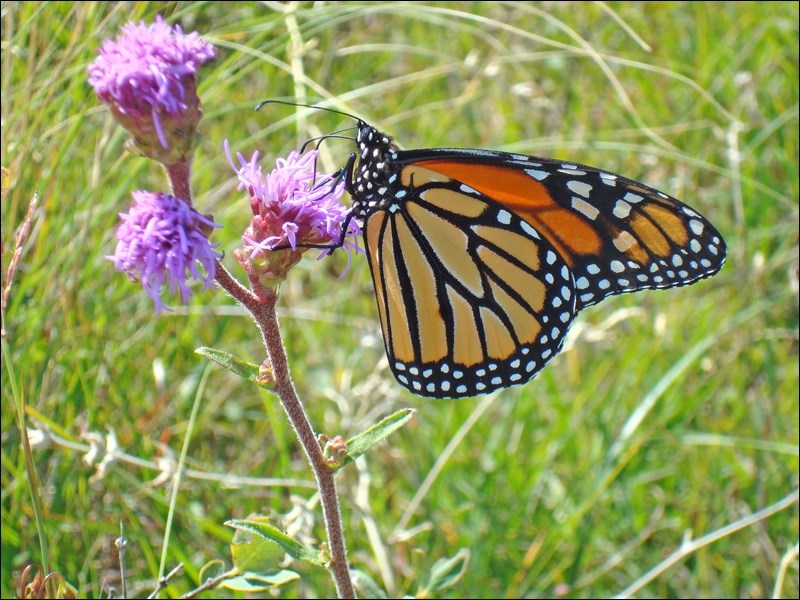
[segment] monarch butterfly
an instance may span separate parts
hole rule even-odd
[[[718,273],[725,261],[725,241],[710,222],[677,199],[636,181],[578,163],[496,151],[443,148],[401,151],[386,134],[357,118],[356,151],[340,174],[353,201],[352,215],[361,222],[389,365],[399,383],[417,395],[441,398],[472,396],[529,381],[557,354],[578,311],[614,294],[687,285]]]
[[[390,369],[400,384],[418,395],[445,399],[471,396],[530,381],[560,350],[577,312],[615,294],[687,285],[716,274],[724,264],[727,249],[719,232],[703,216],[671,196],[625,177],[574,162],[480,149],[433,149],[399,150],[390,137],[355,116],[357,123],[356,150],[340,174],[354,203],[350,215],[361,222]]]

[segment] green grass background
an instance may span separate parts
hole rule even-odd
[[[229,268],[241,277],[232,257],[250,212],[221,151],[224,138],[246,155],[259,148],[267,165],[309,137],[351,124],[341,117],[274,106],[255,113],[254,103],[267,98],[327,99],[381,127],[407,148],[433,146],[486,147],[559,157],[619,172],[683,199],[708,217],[726,237],[730,258],[720,275],[692,287],[613,298],[581,314],[564,351],[532,383],[503,391],[490,400],[431,401],[410,396],[395,383],[386,365],[366,260],[359,259],[340,282],[345,256],[303,261],[282,288],[281,319],[295,380],[317,430],[350,437],[381,416],[406,405],[417,409],[413,422],[338,477],[351,562],[395,594],[415,593],[436,560],[469,548],[469,570],[447,597],[606,597],[620,592],[679,547],[687,531],[697,538],[786,497],[798,487],[798,4],[793,2],[677,3],[210,3],[204,2],[2,3],[2,163],[11,173],[2,203],[3,277],[30,198],[38,189],[40,205],[11,290],[2,371],[2,597],[13,595],[23,566],[42,562],[14,403],[25,401],[28,423],[80,444],[82,433],[115,431],[123,452],[153,462],[164,443],[179,454],[205,362],[192,351],[211,345],[260,363],[264,351],[250,319],[221,292],[198,292],[192,303],[157,319],[148,296],[104,259],[114,248],[114,228],[134,189],[165,189],[166,181],[156,164],[124,152],[124,134],[86,83],[86,70],[101,42],[131,18],[151,21],[157,13],[200,33],[222,50],[219,59],[201,73],[199,90],[205,112],[193,179],[198,207],[226,226],[217,233]],[[309,503],[311,540],[324,535],[312,489],[301,486],[225,486],[220,476],[285,477],[309,482],[311,475],[277,400],[219,367],[212,367],[192,431],[187,466],[219,477],[183,480],[167,553],[167,568],[183,561],[184,571],[161,596],[174,597],[196,585],[201,565],[227,555],[232,533],[222,522],[254,512],[284,514]],[[99,479],[78,450],[53,445],[35,450],[50,565],[87,596],[99,597],[118,580],[115,540],[124,521],[131,594],[146,595],[154,586],[165,536],[170,489],[147,484],[159,471],[120,462]],[[761,597],[772,593],[782,556],[799,540],[796,503],[769,518],[717,541],[679,562],[638,593],[647,597]],[[287,597],[329,596],[334,590],[327,573],[296,564],[304,579],[281,592]],[[353,146],[344,139],[323,145],[325,168],[341,167]],[[795,553],[781,593],[798,597],[798,573]]]

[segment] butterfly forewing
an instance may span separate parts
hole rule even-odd
[[[593,305],[613,294],[686,285],[715,274],[723,265],[726,251],[721,235],[703,216],[674,198],[640,183],[587,166],[542,158],[483,151],[477,156],[471,151],[441,149],[400,153],[397,160],[433,170],[479,191],[500,202],[529,223],[555,246],[572,270],[578,295],[577,310]]]
[[[574,315],[575,295],[570,270],[549,242],[540,238],[530,225],[477,191],[463,189],[459,198],[453,198],[450,180],[425,169],[413,168],[414,187],[402,202],[387,210],[372,212],[365,222],[365,236],[387,353],[392,369],[399,382],[419,395],[442,397],[472,396],[529,380],[559,351]]]

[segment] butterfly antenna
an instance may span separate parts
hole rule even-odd
[[[342,133],[356,128],[356,126],[353,126],[311,138],[305,141],[301,147],[300,152],[301,154],[305,152],[309,145],[314,142],[318,142],[315,149],[319,149],[320,145],[326,140],[331,138],[340,139],[346,139],[351,141],[355,141],[355,138],[348,136],[338,135]]]
[[[257,111],[267,104],[279,104],[289,106],[310,108],[324,111],[345,116],[357,121],[362,121],[358,117],[350,113],[326,107],[291,101],[275,100],[264,100],[257,103],[255,110]]]

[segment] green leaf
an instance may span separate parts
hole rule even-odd
[[[212,348],[206,347],[199,347],[194,352],[205,357],[240,376],[245,379],[254,383],[265,389],[271,390],[274,386],[270,373],[264,373],[261,367],[252,363],[246,361],[227,352]]]
[[[438,592],[452,587],[460,581],[464,574],[469,560],[470,554],[468,548],[462,548],[457,554],[450,558],[438,560],[432,567],[429,579],[426,585],[418,591],[416,597],[421,598],[426,598],[433,592]]]
[[[375,445],[382,441],[395,431],[407,423],[411,418],[415,410],[410,408],[406,408],[400,410],[385,418],[363,432],[355,436],[346,442],[347,454],[339,466],[339,468],[354,461]]]
[[[259,519],[233,519],[225,522],[226,525],[234,528],[252,532],[271,542],[275,543],[279,546],[288,554],[294,558],[306,561],[319,566],[325,566],[325,562],[322,558],[320,552],[309,549],[300,543],[271,525]]]
[[[255,535],[250,531],[237,528],[230,546],[234,566],[239,573],[251,572],[266,573],[275,569],[284,554],[283,550],[274,543],[259,535]],[[250,517],[248,521],[261,523],[267,521],[266,517]]]
[[[216,587],[224,587],[235,591],[256,593],[283,586],[300,579],[299,573],[289,570],[284,569],[271,573],[263,574],[259,573],[245,572],[240,575],[223,581]]]

